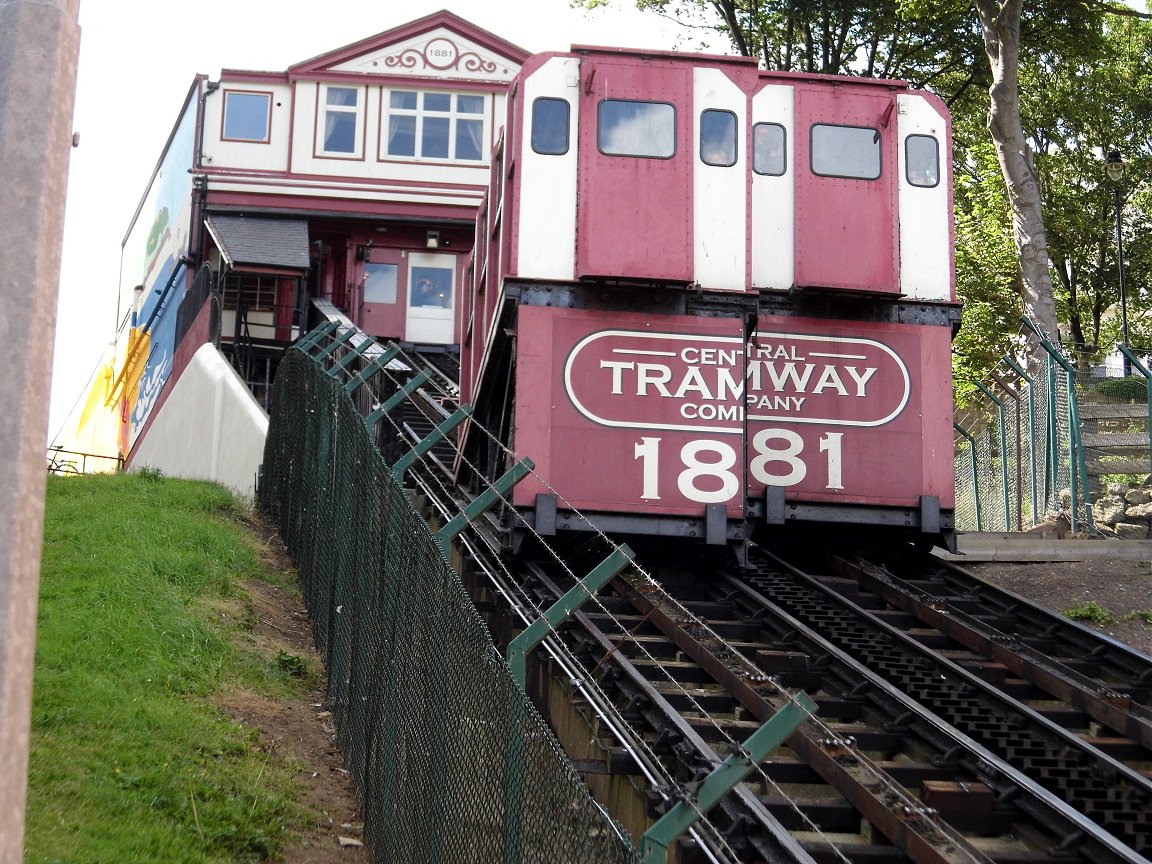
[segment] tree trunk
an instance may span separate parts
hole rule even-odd
[[[1018,78],[1020,19],[1024,0],[973,0],[981,22],[985,46],[992,74],[988,127],[996,149],[1011,207],[1023,289],[1024,311],[1041,330],[1055,342],[1059,336],[1039,183],[1034,171],[1030,148],[1023,129],[1020,111]]]

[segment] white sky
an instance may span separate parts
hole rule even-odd
[[[81,38],[74,125],[81,142],[71,153],[48,436],[56,436],[85,390],[106,346],[114,339],[121,242],[195,75],[202,72],[215,80],[222,68],[282,71],[291,65],[443,9],[451,12],[529,51],[564,50],[574,43],[667,49],[684,46],[691,34],[651,14],[636,12],[633,0],[615,0],[611,7],[590,12],[571,9],[565,0],[324,0],[312,15],[285,11],[306,6],[269,0],[199,0],[194,4],[172,5],[149,0],[80,0]]]

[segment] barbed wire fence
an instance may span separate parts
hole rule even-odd
[[[262,510],[278,529],[299,570],[301,586],[328,674],[328,701],[349,770],[357,786],[365,823],[365,842],[377,861],[517,862],[521,861],[638,862],[640,858],[631,840],[596,803],[547,724],[515,680],[435,534],[374,443],[371,426],[349,396],[356,381],[345,381],[345,362],[326,352],[323,363],[308,355],[306,339],[284,355],[275,385],[276,398],[272,413],[258,498]],[[349,346],[334,356],[354,354]]]

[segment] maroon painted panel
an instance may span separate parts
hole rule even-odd
[[[533,459],[548,487],[534,477],[518,485],[514,503],[531,507],[538,492],[556,492],[564,508],[658,515],[702,515],[707,503],[727,503],[730,517],[739,518],[745,495],[762,496],[767,483],[786,486],[786,500],[917,507],[921,495],[938,495],[944,508],[954,506],[951,422],[950,339],[949,328],[764,316],[746,360],[739,320],[650,316],[540,307],[519,308],[515,450]],[[749,447],[743,446],[746,413]]]
[[[845,86],[833,87],[824,84],[796,86],[796,124],[794,137],[796,152],[796,285],[898,293],[897,168],[895,94]],[[880,135],[880,176],[876,179],[817,175],[812,169],[813,126],[817,124],[877,130]]]
[[[656,515],[686,514],[703,516],[706,504],[727,500],[731,517],[740,516],[743,486],[741,463],[741,378],[743,362],[741,323],[737,320],[613,313],[522,306],[519,311],[515,451],[536,461],[537,471],[571,508]],[[550,491],[533,477],[516,487],[515,503],[531,506],[537,493]]]
[[[749,494],[761,496],[767,484],[785,486],[787,500],[917,507],[920,495],[939,495],[942,508],[954,507],[950,332],[948,328],[872,322],[851,322],[764,316],[750,347],[747,396],[749,449]]]
[[[632,279],[659,279],[687,282],[692,280],[692,236],[691,171],[693,166],[691,80],[691,69],[669,60],[652,59],[642,64],[629,57],[620,59],[593,57],[582,60],[580,110],[577,229],[578,233],[577,277],[604,276]],[[675,107],[676,147],[671,158],[606,155],[599,152],[597,122],[599,104],[606,99],[670,103]]]

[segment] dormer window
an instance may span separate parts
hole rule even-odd
[[[322,88],[321,127],[318,132],[321,153],[331,155],[359,156],[362,138],[362,104],[360,88],[343,86],[327,85]]]
[[[381,158],[475,162],[485,162],[488,147],[486,103],[486,95],[406,90],[392,90],[385,93]]]

